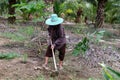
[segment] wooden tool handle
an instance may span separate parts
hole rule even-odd
[[[55,55],[54,50],[54,48],[52,48],[52,52],[53,58],[54,63],[55,71],[58,71],[56,63]],[[52,40],[50,40],[51,44],[51,47],[53,45],[52,42]]]

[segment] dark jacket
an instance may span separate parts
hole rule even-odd
[[[64,29],[63,27],[59,26],[60,27],[56,29],[52,28],[49,27],[48,30],[49,35],[52,41],[52,45],[53,43],[55,45],[55,49],[60,49],[65,43],[66,45],[66,41]]]

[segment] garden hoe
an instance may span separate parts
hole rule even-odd
[[[54,52],[54,48],[52,48],[52,52],[53,58],[54,63],[55,71],[54,70],[51,74],[51,77],[59,76],[57,75],[59,74],[58,69],[56,63],[55,55]],[[52,44],[52,39],[51,41],[51,46]]]

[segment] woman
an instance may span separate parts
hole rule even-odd
[[[52,14],[50,18],[46,20],[45,24],[46,23],[48,26],[49,24],[48,30],[50,41],[52,41],[52,46],[50,43],[49,45],[46,52],[45,57],[45,63],[43,65],[44,68],[47,69],[49,68],[47,66],[48,62],[48,58],[51,57],[52,57],[52,48],[55,50],[53,51],[58,50],[59,52],[59,61],[60,59],[59,64],[59,69],[63,69],[63,62],[65,54],[66,42],[65,34],[64,29],[61,25],[61,24],[63,21],[63,19],[59,17],[55,14]]]

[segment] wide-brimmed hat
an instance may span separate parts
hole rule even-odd
[[[51,18],[48,18],[45,22],[45,24],[50,25],[56,25],[60,24],[64,21],[63,18],[58,17],[57,14],[53,14],[49,17]]]

